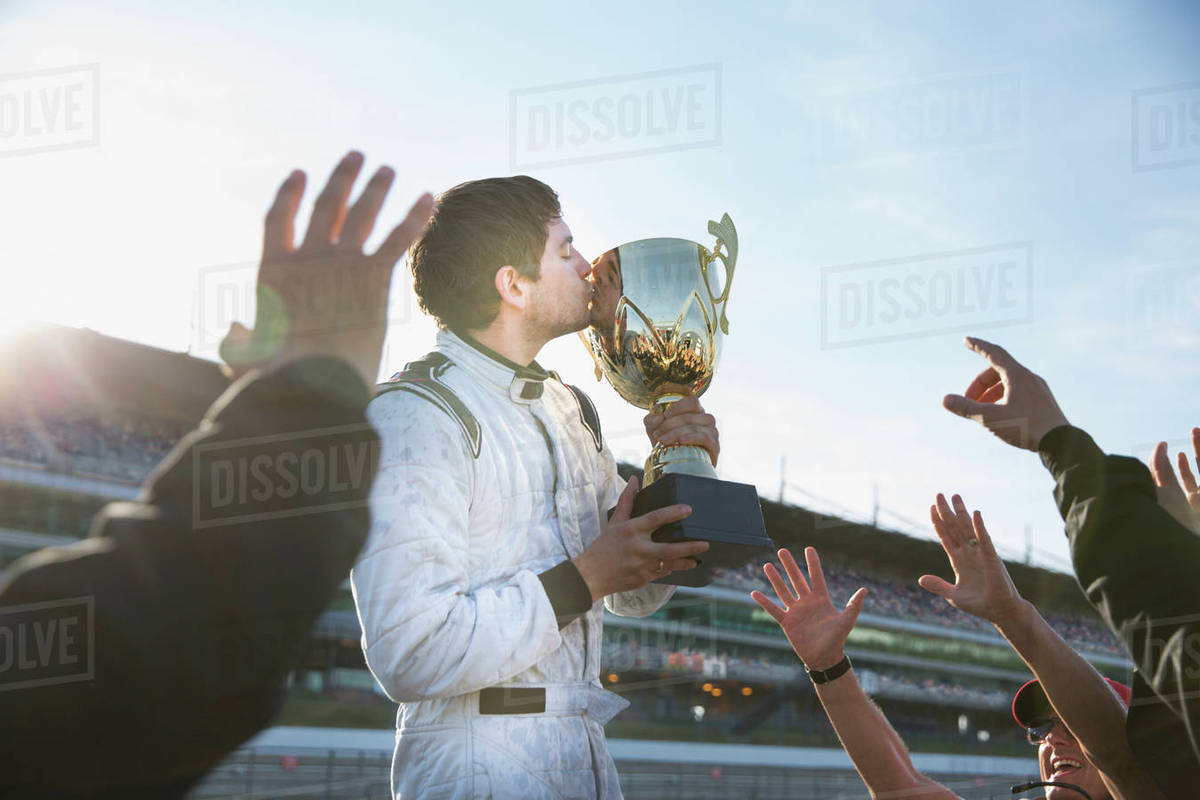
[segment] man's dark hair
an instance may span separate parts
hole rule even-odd
[[[457,185],[441,195],[426,229],[412,247],[410,259],[416,293],[421,309],[435,317],[442,326],[455,330],[478,329],[487,326],[498,314],[499,298],[493,281],[498,268],[511,264],[521,275],[534,280],[540,279],[540,262],[547,239],[546,224],[562,215],[557,194],[547,185],[526,175],[470,181]]]

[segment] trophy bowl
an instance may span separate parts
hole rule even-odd
[[[728,214],[719,222],[709,222],[709,231],[718,238],[713,250],[690,240],[674,238],[641,239],[607,251],[593,262],[594,289],[590,325],[583,335],[595,362],[598,380],[603,374],[622,398],[637,407],[660,412],[686,395],[701,395],[709,388],[719,359],[723,335],[729,330],[725,309],[737,254],[737,234]],[[657,447],[647,461],[643,484],[648,486],[664,474],[675,472],[715,478],[715,470],[703,449],[692,446]]]
[[[719,222],[709,221],[707,230],[717,238],[713,249],[687,239],[657,238],[634,241],[606,251],[592,263],[594,288],[589,327],[581,334],[596,364],[596,378],[606,377],[621,397],[634,406],[660,413],[686,395],[701,395],[710,387],[729,325],[725,310],[737,257],[738,235],[727,213]],[[708,585],[716,568],[738,566],[771,549],[754,486],[719,480],[708,452],[697,445],[656,445],[646,462],[642,486],[633,505],[635,515],[676,503],[687,503],[694,511],[686,520],[664,526],[653,534],[655,541],[707,540],[710,544],[698,568],[661,577],[659,582],[693,586]]]

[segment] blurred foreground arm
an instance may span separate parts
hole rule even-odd
[[[1056,480],[1055,498],[1066,525],[1076,575],[1090,602],[1129,650],[1135,666],[1133,699],[1126,734],[1134,751],[1168,796],[1184,796],[1200,783],[1200,671],[1196,667],[1196,643],[1200,641],[1200,598],[1194,588],[1200,583],[1200,537],[1159,503],[1159,490],[1146,466],[1134,458],[1104,454],[1086,432],[1069,426],[1049,432],[1040,443],[1040,456]]]
[[[310,628],[346,576],[368,530],[367,495],[375,472],[377,437],[364,415],[379,355],[379,320],[347,329],[336,327],[348,303],[363,313],[364,295],[343,294],[317,318],[287,259],[306,256],[300,271],[358,269],[365,257],[337,241],[337,228],[364,238],[383,198],[371,186],[347,216],[344,201],[362,158],[352,153],[339,166],[316,206],[304,249],[292,250],[289,242],[304,175],[295,172],[284,184],[269,216],[259,292],[276,300],[260,307],[257,331],[234,334],[236,362],[245,374],[216,401],[200,424],[149,478],[137,502],[110,504],[96,516],[91,537],[75,545],[39,551],[19,561],[0,578],[0,610],[39,615],[42,632],[70,623],[71,662],[80,681],[51,681],[4,693],[5,719],[10,728],[0,758],[0,796],[140,797],[179,797],[225,755],[270,722],[282,703],[285,677],[306,642]],[[360,274],[360,292],[386,295],[390,275],[383,258]],[[420,201],[389,242],[397,257],[428,205]],[[305,481],[300,460],[316,458],[324,478]]]

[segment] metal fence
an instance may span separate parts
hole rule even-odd
[[[235,752],[189,794],[190,798],[251,800],[272,798],[296,798],[300,800],[387,800],[391,797],[390,784],[391,753],[360,751],[353,753],[344,750],[310,751],[294,754],[258,750],[251,748]]]
[[[311,800],[389,800],[391,754],[377,751],[313,750],[288,754],[273,749],[265,751],[250,748],[235,753],[190,794],[191,798],[246,800],[258,798],[297,798]],[[617,761],[622,790],[626,800],[786,800],[866,798],[867,790],[853,770],[773,767],[769,766]],[[988,775],[985,779],[965,778],[960,775],[933,776],[968,800],[986,800],[1011,797],[1009,786],[1029,778],[1025,775]]]

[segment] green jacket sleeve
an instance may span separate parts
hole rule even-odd
[[[1134,458],[1104,454],[1088,434],[1068,425],[1048,432],[1039,443],[1040,457],[1056,479],[1055,499],[1065,522],[1075,573],[1086,596],[1129,650],[1137,672],[1129,732],[1131,744],[1165,789],[1179,784],[1180,773],[1187,773],[1192,791],[1200,782],[1200,610],[1200,536],[1175,520],[1157,501],[1156,488],[1148,468]],[[1175,739],[1175,748],[1187,757],[1170,767],[1171,778],[1162,777],[1173,756],[1159,748],[1156,753],[1138,745],[1143,733],[1149,742],[1151,730],[1156,741]]]

